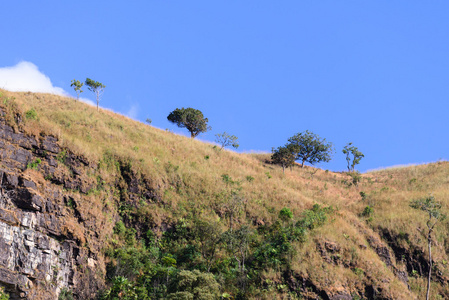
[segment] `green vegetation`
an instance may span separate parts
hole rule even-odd
[[[178,108],[173,111],[167,116],[168,121],[172,122],[181,128],[186,128],[190,133],[192,138],[194,138],[203,132],[206,132],[212,128],[207,125],[208,119],[204,117],[202,112],[196,109],[190,108],[182,108],[180,109]]]
[[[35,160],[27,164],[27,168],[30,169],[38,170],[38,166],[41,164],[41,160],[40,158],[36,158]]]
[[[36,120],[38,117],[37,118],[37,113],[34,108],[31,108],[31,109],[27,111],[25,115],[26,119],[32,120]]]
[[[84,84],[85,83],[81,82],[78,80],[73,79],[71,82],[71,87],[73,87],[77,95],[77,100],[79,100],[80,92],[81,94],[83,92],[82,88]]]
[[[70,162],[73,157],[81,157],[90,163],[84,178],[92,187],[87,196],[75,190],[63,190],[67,194],[76,196],[76,209],[66,209],[66,214],[73,217],[73,235],[81,248],[98,243],[105,246],[99,257],[107,253],[106,286],[103,295],[107,300],[125,296],[131,299],[200,297],[192,291],[208,291],[225,299],[315,299],[344,288],[355,298],[368,298],[367,292],[374,286],[379,299],[425,299],[424,285],[427,277],[428,248],[417,228],[426,228],[427,215],[410,207],[410,199],[420,199],[431,190],[445,208],[449,203],[447,180],[449,176],[449,163],[441,162],[425,165],[386,169],[356,175],[357,187],[347,172],[332,172],[311,167],[295,168],[283,175],[282,166],[270,163],[270,154],[241,154],[230,151],[217,152],[212,145],[155,128],[105,110],[100,114],[95,113],[95,109],[83,103],[59,96],[1,91],[0,105],[5,114],[4,119],[13,127],[39,139],[47,135],[57,136],[60,149],[57,159],[68,166],[59,164],[58,171],[70,173]],[[449,289],[444,278],[449,275],[448,239],[449,229],[445,220],[434,226],[432,248],[432,297],[449,298]],[[75,210],[101,230],[96,238],[84,233],[84,225],[76,223]],[[39,121],[27,122],[24,114],[33,107],[39,116]],[[408,276],[411,292],[396,274],[397,269]],[[37,170],[25,170],[30,175],[42,175],[42,167]],[[391,266],[378,253],[380,248],[390,260]],[[217,295],[214,289],[215,281],[220,287]]]
[[[0,287],[0,300],[9,300],[9,295],[4,291],[4,287]]]
[[[322,139],[317,135],[307,130],[305,132],[299,133],[288,139],[289,145],[295,155],[295,160],[301,160],[301,166],[304,167],[304,163],[307,162],[313,165],[320,162],[328,162],[331,160],[331,156],[333,149],[332,143],[327,143],[325,139]]]
[[[233,226],[224,220],[215,221],[195,219],[179,221],[171,230],[167,231],[159,239],[150,230],[141,242],[135,238],[136,231],[131,228],[126,228],[122,222],[118,222],[114,228],[118,246],[110,247],[107,253],[112,260],[108,267],[108,276],[111,280],[111,287],[103,293],[102,299],[113,299],[119,295],[128,299],[151,299],[156,298],[179,299],[218,299],[219,295],[225,293],[240,298],[246,298],[264,294],[262,291],[264,284],[260,276],[266,272],[282,270],[286,271],[290,270],[290,262],[296,254],[296,248],[306,241],[309,234],[315,229],[325,224],[329,215],[333,214],[333,208],[314,205],[311,209],[304,212],[299,219],[295,220],[290,210],[286,208],[281,210],[278,221],[271,225],[260,226],[255,229],[248,225]],[[229,219],[238,218],[235,212]]]
[[[95,94],[96,98],[97,108],[97,112],[99,109],[99,102],[101,98],[103,93],[106,86],[101,83],[97,81],[95,81],[87,77],[85,83],[89,90]]]
[[[272,154],[271,159],[274,164],[278,164],[282,166],[283,172],[284,174],[285,172],[285,168],[293,166],[295,162],[296,158],[295,150],[294,150],[292,145],[287,145],[283,147],[278,147],[276,150],[272,148]]]
[[[427,233],[422,233],[427,239],[428,246],[429,264],[428,276],[427,285],[426,299],[428,300],[430,296],[431,277],[432,267],[432,244],[434,240],[432,235],[435,227],[437,223],[443,221],[447,216],[441,212],[442,207],[441,203],[436,202],[435,198],[432,196],[430,196],[425,198],[412,201],[411,206],[412,208],[417,209],[423,211],[428,214],[428,219],[426,225],[428,229]]]
[[[74,300],[73,293],[69,290],[65,288],[63,288],[60,293],[58,297],[58,300]]]
[[[359,151],[357,147],[353,146],[352,147],[352,143],[348,143],[344,148],[342,151],[346,156],[347,166],[349,172],[354,172],[355,168],[355,165],[359,164],[361,159],[364,157],[364,154]],[[352,158],[351,160],[351,156],[352,154]]]
[[[233,135],[229,135],[228,133],[224,132],[223,133],[214,135],[216,136],[215,142],[217,142],[221,147],[220,151],[221,150],[225,148],[230,146],[236,149],[239,147],[238,139],[237,137]]]

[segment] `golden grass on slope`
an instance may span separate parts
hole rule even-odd
[[[149,203],[143,209],[156,225],[181,217],[192,211],[209,219],[218,219],[214,209],[219,193],[232,188],[223,183],[222,175],[226,174],[240,183],[241,192],[245,199],[245,213],[240,216],[240,223],[273,223],[282,207],[289,207],[296,217],[316,203],[331,205],[339,210],[334,222],[324,227],[318,236],[324,239],[336,241],[357,247],[361,244],[367,244],[363,237],[357,237],[357,232],[351,219],[356,218],[378,231],[385,230],[408,238],[397,242],[404,247],[420,247],[423,253],[427,252],[425,242],[416,227],[425,228],[426,215],[409,207],[410,201],[432,193],[438,201],[442,202],[445,210],[449,213],[449,163],[445,162],[374,171],[363,174],[361,181],[357,186],[351,185],[351,178],[345,173],[335,173],[308,167],[302,168],[296,167],[283,173],[280,167],[267,163],[270,154],[242,154],[214,149],[213,145],[158,129],[104,109],[97,113],[96,108],[69,98],[47,94],[13,93],[1,90],[0,105],[7,110],[17,110],[23,114],[32,108],[37,111],[38,120],[28,120],[23,116],[22,129],[38,138],[41,133],[57,136],[60,144],[97,163],[109,155],[130,163],[134,172],[142,174],[162,196],[164,205]],[[302,262],[294,267],[300,272],[311,272],[323,264],[312,241],[298,252]],[[446,223],[439,225],[436,232],[435,258],[439,261],[449,261],[446,253],[449,243],[449,229]],[[365,251],[363,260],[359,262],[361,268],[371,268],[370,261],[377,267],[382,265],[374,253]],[[346,275],[351,285],[356,285],[356,276],[346,274],[347,270],[332,269],[333,273]],[[101,176],[107,182],[114,182],[114,173],[104,170]],[[391,279],[391,284],[397,284],[390,271],[381,271],[378,275]],[[367,205],[375,211],[371,217],[360,216]],[[448,271],[446,265],[442,263],[438,266],[445,275]],[[352,236],[355,240],[347,241],[345,235]],[[361,191],[367,196],[362,200]],[[317,278],[313,280],[328,280]]]
[[[227,174],[233,179],[241,182],[242,190],[249,202],[248,206],[250,214],[269,221],[271,214],[261,209],[278,211],[286,205],[299,212],[316,202],[311,198],[314,193],[305,196],[303,191],[312,185],[309,179],[294,176],[304,170],[297,170],[293,173],[288,172],[284,175],[277,166],[267,165],[255,155],[247,154],[239,154],[229,151],[219,151],[209,144],[161,130],[141,123],[104,109],[99,112],[93,107],[69,98],[47,94],[17,93],[1,91],[5,98],[15,98],[14,101],[23,114],[32,107],[37,111],[38,121],[24,119],[23,130],[38,137],[40,133],[51,134],[58,137],[61,145],[79,153],[93,161],[100,161],[106,153],[128,160],[132,163],[133,169],[152,179],[154,187],[168,191],[172,205],[176,206],[178,202],[190,198],[201,203],[205,198],[209,201],[225,187],[220,175]],[[179,181],[182,189],[181,193],[171,193],[169,188],[175,181]],[[247,180],[248,175],[254,178],[251,182]]]

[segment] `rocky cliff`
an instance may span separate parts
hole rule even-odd
[[[56,299],[62,289],[71,289],[82,299],[87,299],[102,287],[105,270],[104,263],[100,252],[104,234],[96,232],[104,221],[104,216],[96,214],[89,205],[89,192],[94,182],[85,174],[89,170],[95,170],[95,165],[91,165],[83,158],[72,155],[69,151],[60,149],[57,138],[50,136],[29,136],[9,125],[0,117],[0,284],[5,286],[12,299]],[[84,210],[79,208],[81,203],[86,206]]]

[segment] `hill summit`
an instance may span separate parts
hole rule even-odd
[[[412,201],[432,195],[441,205],[442,213],[448,210],[449,163],[445,162],[368,172],[355,179],[346,173],[337,173],[310,167],[293,167],[283,172],[282,167],[272,164],[268,154],[239,154],[202,142],[155,128],[103,109],[97,112],[96,108],[69,98],[47,94],[15,93],[0,90],[0,285],[11,299],[419,299],[425,298],[429,259],[426,233],[428,214],[410,206]],[[437,222],[433,232],[431,292],[433,299],[449,299],[448,276],[448,221]]]

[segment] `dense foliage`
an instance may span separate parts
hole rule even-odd
[[[247,299],[263,295],[268,292],[270,286],[264,279],[263,274],[268,271],[287,273],[296,254],[296,248],[302,244],[311,230],[325,223],[328,217],[334,210],[330,207],[322,207],[317,204],[296,219],[287,207],[279,211],[279,220],[270,225],[252,226],[248,224],[230,225],[229,220],[211,221],[197,218],[181,219],[171,228],[158,237],[150,230],[140,239],[136,239],[136,230],[125,226],[120,220],[115,227],[115,245],[106,252],[110,260],[107,277],[110,281],[111,287],[102,293],[101,300],[122,299],[219,299]],[[291,292],[291,298],[300,297],[296,292]]]
[[[173,111],[167,116],[168,121],[172,122],[181,128],[186,128],[191,134],[192,139],[197,136],[201,133],[210,130],[210,128],[207,124],[209,119],[203,117],[203,113],[199,110],[191,108],[182,108],[180,109],[178,108]]]
[[[305,162],[307,162],[313,165],[313,164],[321,162],[328,162],[331,160],[331,156],[333,149],[332,143],[328,143],[324,138],[322,139],[317,135],[307,130],[297,134],[288,139],[289,145],[293,150],[295,154],[295,160],[301,161],[302,168]]]
[[[271,158],[273,163],[277,164],[282,166],[283,170],[284,173],[286,168],[293,166],[296,158],[296,154],[292,145],[287,145],[283,147],[282,146],[272,150],[272,154]]]

